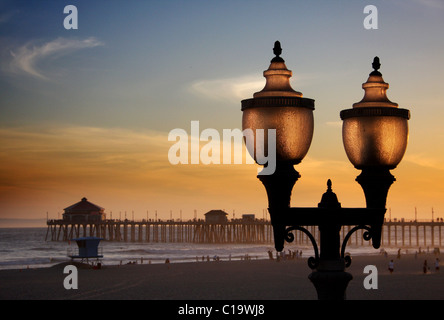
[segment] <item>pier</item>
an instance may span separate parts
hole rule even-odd
[[[74,238],[89,236],[100,237],[107,241],[137,242],[190,243],[236,243],[273,244],[273,231],[270,222],[262,219],[247,220],[239,219],[234,219],[223,223],[210,223],[203,220],[176,221],[172,220],[143,220],[139,221],[127,220],[107,220],[77,223],[61,220],[48,220],[45,241],[67,241]],[[403,221],[385,221],[383,228],[381,246],[394,247],[442,247],[443,239],[442,231],[444,226],[444,220]],[[348,246],[355,246],[371,245],[371,240],[366,242],[363,238],[363,230],[358,230],[348,239]],[[310,241],[304,233],[294,231],[295,245],[309,245]],[[319,239],[319,230],[315,227],[309,226],[307,228],[315,238]],[[342,240],[353,226],[344,226],[341,233]]]
[[[168,220],[164,221],[160,220],[153,221],[147,220],[136,221],[128,220],[106,220],[95,222],[72,223],[65,220],[48,220],[47,223],[46,241],[67,241],[73,238],[85,236],[91,236],[100,237],[108,241],[138,242],[191,243],[272,243],[273,239],[272,226],[268,221],[261,220],[247,221],[240,219],[219,223],[209,223],[203,220],[178,221]]]

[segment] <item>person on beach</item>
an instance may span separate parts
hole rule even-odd
[[[437,257],[435,260],[435,271],[438,272],[439,272],[439,268],[440,270],[439,265],[439,260]]]
[[[391,275],[393,273],[394,269],[394,264],[393,260],[390,260],[388,267],[388,269]]]

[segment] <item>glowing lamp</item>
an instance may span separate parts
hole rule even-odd
[[[373,64],[374,71],[370,75],[367,81],[362,86],[365,91],[364,98],[359,102],[354,104],[352,109],[343,110],[340,115],[343,122],[343,142],[346,153],[351,163],[358,169],[377,167],[384,167],[388,169],[394,169],[402,159],[406,150],[408,139],[408,120],[410,116],[409,110],[398,108],[398,104],[392,102],[387,98],[386,91],[389,87],[389,84],[384,82],[382,75],[378,70],[380,67],[379,58],[375,57]]]
[[[314,100],[302,97],[302,93],[293,90],[290,84],[290,79],[292,75],[292,71],[288,70],[283,59],[279,57],[282,51],[279,41],[276,41],[273,51],[276,56],[271,61],[269,68],[263,73],[266,80],[266,84],[262,91],[255,93],[252,99],[248,99],[241,101],[243,114],[242,123],[243,130],[248,129],[252,129],[256,143],[252,147],[247,146],[250,155],[257,161],[256,155],[258,151],[256,148],[264,147],[264,150],[259,150],[264,154],[268,149],[268,142],[267,135],[268,129],[276,129],[276,161],[291,164],[296,164],[300,163],[307,153],[312,141],[314,126],[313,112],[314,108]],[[257,135],[257,129],[264,129],[264,136]]]
[[[354,104],[352,109],[343,110],[340,115],[343,122],[343,142],[346,153],[353,166],[363,171],[356,179],[363,189],[367,204],[365,208],[343,208],[332,188],[332,182],[328,179],[327,190],[317,207],[290,207],[292,188],[300,176],[292,165],[300,163],[307,153],[313,137],[313,121],[314,100],[303,98],[301,93],[292,89],[289,82],[292,74],[286,67],[283,59],[279,57],[282,51],[278,41],[274,48],[275,57],[271,62],[269,69],[264,72],[266,84],[262,91],[255,93],[252,99],[242,100],[243,130],[251,129],[257,143],[246,145],[253,158],[260,164],[256,156],[260,150],[263,156],[268,149],[267,133],[260,135],[256,131],[271,129],[276,129],[276,171],[271,174],[259,174],[258,177],[265,187],[267,194],[276,251],[283,251],[285,242],[293,242],[295,238],[293,231],[303,232],[311,240],[315,256],[308,259],[308,266],[314,270],[309,277],[317,291],[319,299],[345,299],[345,290],[352,276],[344,270],[351,265],[351,258],[346,255],[346,246],[349,239],[356,230],[364,229],[363,238],[371,241],[374,248],[380,247],[388,190],[396,178],[389,172],[399,164],[406,150],[408,139],[408,121],[410,117],[409,110],[401,109],[387,98],[386,91],[389,87],[378,70],[380,67],[379,58],[375,58],[373,64],[374,70],[363,85],[365,92],[364,98],[359,102]],[[320,250],[314,235],[304,226],[318,226],[320,243]],[[341,244],[340,235],[342,226],[351,226]]]
[[[408,121],[410,117],[410,111],[406,109],[400,109],[397,104],[390,101],[385,94],[390,85],[384,82],[382,75],[378,70],[381,66],[379,58],[375,57],[372,65],[374,69],[370,74],[368,80],[362,86],[365,91],[364,98],[359,102],[354,104],[353,108],[341,111],[340,116],[343,121],[343,142],[346,153],[350,161],[357,169],[361,169],[362,173],[356,179],[363,189],[365,195],[368,208],[385,208],[388,191],[392,183],[396,180],[389,170],[394,169],[402,159],[406,150],[408,139]]]

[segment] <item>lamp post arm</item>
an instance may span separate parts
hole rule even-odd
[[[345,261],[345,267],[349,267],[351,263],[351,259],[345,256],[345,250],[348,240],[354,232],[360,229],[366,230],[363,236],[366,241],[372,240],[373,247],[377,249],[380,245],[382,227],[386,210],[385,208],[330,208],[308,207],[292,207],[294,208],[280,209],[280,214],[275,214],[272,222],[275,232],[275,241],[282,244],[282,250],[284,241],[291,243],[294,239],[294,235],[290,231],[297,230],[306,234],[312,243],[315,253],[315,257],[311,257],[308,262],[310,269],[318,268],[320,259],[333,259],[340,258]],[[318,226],[321,232],[321,256],[319,256],[319,250],[315,239],[311,233],[302,226]],[[341,227],[346,225],[355,227],[351,229],[345,237],[339,250],[339,231]],[[334,238],[337,243],[332,243]],[[325,238],[323,243],[322,238]]]
[[[385,208],[335,208],[301,207],[292,207],[286,209],[279,215],[274,218],[274,223],[290,226],[318,226],[321,224],[334,224],[355,226],[356,225],[371,225],[383,223],[386,210]]]
[[[300,231],[307,235],[307,236],[310,240],[314,249],[315,257],[310,257],[307,262],[309,267],[312,269],[316,269],[319,264],[319,251],[318,246],[314,237],[313,236],[307,229],[300,226],[291,226],[293,227],[288,227],[285,231],[286,237],[285,235],[285,240],[290,243],[294,241],[294,236],[292,232],[290,231],[296,230]]]
[[[341,258],[345,260],[345,267],[348,268],[351,264],[351,260],[350,256],[345,256],[345,249],[349,239],[354,232],[361,229],[365,230],[367,231],[363,233],[363,236],[364,240],[369,241],[372,237],[372,230],[368,226],[364,226],[360,225],[353,228],[348,232],[343,241],[341,248]]]

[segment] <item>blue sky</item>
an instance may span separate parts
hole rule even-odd
[[[342,146],[339,111],[350,107],[363,97],[362,83],[367,79],[374,55],[381,58],[381,72],[390,86],[387,97],[412,112],[410,140],[404,163],[394,173],[401,186],[393,188],[392,212],[407,217],[415,205],[428,212],[432,206],[444,213],[444,203],[440,196],[444,190],[433,178],[443,176],[444,152],[436,145],[444,138],[442,98],[444,2],[436,0],[338,1],[91,1],[59,0],[32,1],[0,0],[0,124],[4,165],[0,169],[0,199],[6,216],[30,216],[29,209],[39,207],[35,215],[48,211],[55,212],[81,198],[87,192],[98,199],[105,208],[113,206],[123,209],[124,205],[110,200],[119,188],[106,191],[102,183],[125,185],[128,193],[124,198],[139,208],[151,206],[168,212],[167,205],[172,176],[185,169],[183,179],[192,178],[192,184],[201,185],[209,179],[228,183],[219,176],[221,168],[213,168],[208,179],[197,169],[169,167],[164,163],[169,145],[165,137],[174,127],[189,130],[191,120],[199,120],[202,128],[241,128],[240,100],[250,97],[265,84],[262,74],[271,60],[274,41],[281,40],[287,67],[293,71],[292,88],[316,100],[314,140],[307,157],[300,166],[305,181],[298,182],[306,193],[307,205],[315,205],[325,188],[324,180],[337,178],[338,195],[357,205],[362,203],[362,192],[353,180],[358,173],[348,162]],[[259,216],[266,205],[266,198],[257,205],[256,197],[264,198],[262,187],[251,170],[248,186],[256,186],[248,195],[252,200],[246,201],[228,191],[214,197],[214,206],[255,211]],[[182,204],[191,197],[204,208],[212,209],[208,195],[197,196],[197,188],[188,190],[185,183],[178,186],[176,211],[182,205],[192,212],[192,204]],[[363,8],[370,3],[378,8],[379,30],[365,30]],[[63,8],[71,4],[78,8],[79,30],[65,30]],[[113,160],[109,170],[100,175],[92,160],[97,149],[106,146],[100,155]],[[419,200],[405,204],[403,184],[420,186],[411,192]],[[82,164],[93,172],[81,181],[77,169]],[[26,175],[19,167],[12,169],[16,159],[29,159],[20,164],[30,170]],[[138,176],[136,167],[147,174],[146,179],[135,182],[128,177]],[[138,165],[129,160],[146,156],[147,149],[154,154]],[[72,189],[61,194],[60,186],[68,181],[74,181]],[[151,184],[154,176],[162,191],[142,187]],[[163,171],[146,173],[154,163]],[[51,186],[42,191],[39,180]],[[48,168],[49,159],[61,159]],[[64,163],[65,167],[56,170],[57,163]],[[411,172],[415,172],[423,180],[417,180]],[[147,200],[143,194],[156,194]]]
[[[192,89],[195,82],[237,79],[250,75],[261,81],[261,71],[267,68],[273,42],[279,39],[282,43],[286,60],[295,75],[294,83],[306,95],[323,104],[327,99],[335,103],[327,117],[337,120],[337,110],[361,96],[359,85],[363,82],[373,56],[380,54],[385,74],[392,72],[399,91],[405,88],[398,78],[406,78],[413,72],[433,78],[437,76],[436,67],[430,67],[430,60],[439,58],[442,42],[440,35],[443,23],[432,1],[409,1],[371,2],[379,8],[379,30],[365,30],[362,26],[364,1],[276,1],[129,1],[24,1],[3,1],[1,37],[4,49],[4,64],[8,64],[8,56],[24,47],[30,51],[48,44],[66,41],[66,48],[36,57],[33,67],[48,80],[35,84],[36,79],[7,74],[2,83],[9,87],[9,96],[21,95],[23,109],[31,110],[30,117],[95,125],[144,127],[148,125],[158,130],[166,130],[157,120],[171,122],[173,127],[181,124],[185,117],[203,117],[210,122],[215,112],[207,113],[204,101]],[[79,11],[79,29],[67,31],[63,27],[63,7],[67,4],[75,4]],[[211,101],[215,111],[219,109],[226,111],[218,113],[231,127],[239,122],[232,115],[239,106],[228,106],[225,101]],[[26,119],[18,109],[8,110],[11,118],[20,123]],[[35,113],[25,99],[30,99],[41,107]],[[339,101],[337,96],[340,91],[341,98],[347,91],[348,100]],[[140,118],[144,112],[149,113],[151,119]],[[311,78],[310,82],[304,82],[304,76]],[[87,102],[80,104],[79,100],[84,98]],[[52,102],[58,107],[48,107]]]

